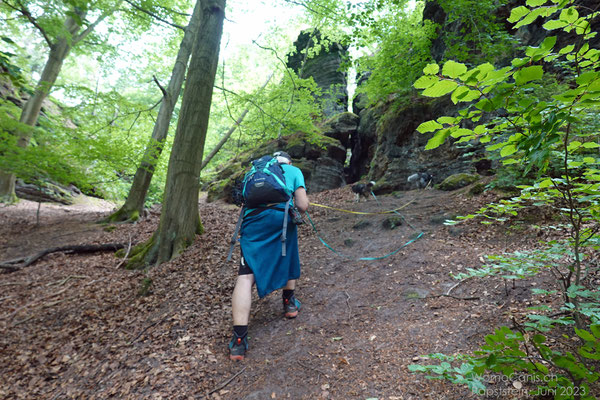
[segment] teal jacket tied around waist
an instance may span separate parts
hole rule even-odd
[[[285,286],[288,280],[298,279],[300,275],[300,261],[299,256],[297,226],[288,221],[286,245],[286,257],[282,256],[281,236],[284,216],[285,202],[275,207],[263,209],[258,212],[252,209],[246,211],[241,228],[240,244],[243,256],[247,264],[253,272],[255,278],[258,294],[261,298],[272,292]],[[282,163],[287,186],[293,194],[298,187],[305,187],[304,178],[299,168]]]

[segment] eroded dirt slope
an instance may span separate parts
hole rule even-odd
[[[543,281],[522,281],[507,290],[501,280],[456,281],[450,274],[481,265],[484,255],[534,246],[539,232],[525,225],[490,228],[471,222],[453,227],[443,226],[443,220],[478,209],[487,196],[472,197],[462,192],[414,191],[355,203],[348,187],[312,195],[310,201],[334,208],[312,206],[309,212],[317,232],[308,224],[301,226],[301,257],[304,271],[296,292],[304,307],[296,320],[283,319],[279,291],[254,302],[249,333],[251,345],[245,362],[229,362],[225,348],[230,336],[230,297],[237,270],[237,254],[229,264],[224,261],[239,209],[221,203],[199,204],[206,231],[180,258],[146,272],[124,270],[120,259],[109,253],[86,255],[51,254],[22,271],[0,274],[0,398],[21,399],[367,399],[476,399],[467,389],[411,373],[406,366],[412,363],[425,363],[421,355],[438,352],[450,354],[474,350],[497,325],[508,324],[522,306],[532,301],[529,289]],[[135,225],[119,225],[108,230],[92,222],[107,214],[107,209],[67,211],[58,206],[42,207],[40,225],[35,225],[35,207],[1,208],[0,260],[6,260],[57,245],[118,242],[134,244],[151,236],[160,218],[157,213]],[[144,277],[153,278],[152,295],[141,298],[136,294]],[[364,213],[356,215],[339,209]]]

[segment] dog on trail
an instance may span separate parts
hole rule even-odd
[[[364,196],[366,200],[368,200],[371,189],[375,184],[374,180],[369,182],[365,184],[363,183],[359,183],[352,186],[352,191],[355,195],[355,201],[358,202],[360,201],[360,196]]]
[[[407,180],[407,181],[415,186],[420,189],[423,189],[431,185],[432,183],[433,176],[430,174],[426,172],[420,172],[410,175]]]

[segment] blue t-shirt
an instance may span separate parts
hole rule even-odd
[[[293,195],[297,188],[301,187],[305,187],[305,183],[303,175],[300,169],[294,166],[286,164],[281,164],[284,172],[284,176],[286,181],[286,185]]]

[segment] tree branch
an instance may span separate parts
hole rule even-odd
[[[288,67],[286,63],[278,54],[274,49],[260,45],[257,41],[253,40],[254,44],[261,49],[271,51],[284,67],[289,76],[294,87],[294,91],[298,89],[297,88],[293,75],[290,72],[290,68]]]
[[[167,91],[161,84],[158,80],[154,74],[153,76],[153,80],[157,85],[163,94],[163,96],[169,100],[168,98],[169,96]]]
[[[221,90],[221,91],[229,93],[239,97],[249,102],[253,105],[265,115],[267,116],[278,123],[283,125],[283,121],[279,119],[272,115],[268,113],[257,104],[254,100],[247,98],[244,97],[237,93],[219,86],[215,85],[214,87],[217,89]]]
[[[182,26],[171,22],[166,20],[151,12],[135,4],[130,0],[124,0],[124,1],[137,10],[142,12],[161,22],[176,28],[178,29],[185,30],[185,27]]]
[[[103,13],[99,18],[91,24],[83,31],[79,35],[74,36],[73,41],[73,45],[75,45],[83,39],[93,31],[97,25],[113,13],[119,8],[123,1],[121,0],[112,8]]]
[[[214,393],[224,388],[225,387],[246,370],[247,366],[244,367],[230,378],[213,389],[208,392],[209,396]]]
[[[5,0],[2,0],[2,3],[6,4],[10,8],[20,13],[29,20],[30,23],[36,28],[37,28],[40,33],[48,45],[48,46],[52,46],[53,44],[50,38],[43,27],[41,27],[35,18],[31,14],[27,7],[17,0],[18,7],[15,6],[9,3]]]
[[[324,6],[320,4],[316,4],[320,7],[326,11],[322,12],[321,12],[314,9],[310,7],[304,2],[297,1],[291,0],[283,0],[287,3],[300,6],[304,8],[308,11],[316,15],[318,15],[322,17],[326,17],[326,18],[332,14],[339,16],[340,14],[334,10],[330,8]]]
[[[160,5],[156,5],[157,8],[160,8],[167,11],[167,12],[187,17],[191,17],[192,14],[179,11]]]
[[[108,243],[110,244],[90,245],[71,245],[49,248],[41,251],[31,256],[5,262],[0,264],[0,269],[4,269],[10,272],[16,271],[31,265],[41,258],[48,254],[56,252],[81,253],[89,253],[103,251],[115,251],[125,247],[124,243]],[[24,263],[21,265],[17,265],[19,261]]]
[[[140,113],[149,112],[156,108],[162,101],[161,97],[155,104],[148,108],[126,113],[119,115],[117,112],[115,115],[108,123],[102,126],[91,133],[92,136],[103,130],[111,126],[118,120],[121,118],[137,114],[136,119],[142,114]]]

